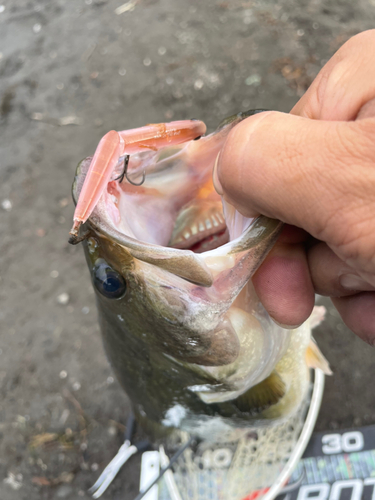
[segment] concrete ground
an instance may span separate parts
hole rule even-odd
[[[258,0],[132,0],[123,5],[121,0],[5,0],[0,7],[0,130],[1,137],[0,194],[1,331],[0,348],[0,500],[88,498],[86,491],[122,442],[122,433],[129,405],[104,356],[98,328],[93,294],[81,247],[67,244],[73,209],[69,190],[77,161],[92,153],[101,136],[110,129],[119,130],[172,119],[202,118],[212,130],[224,117],[245,109],[259,107],[288,111],[308,86],[322,65],[349,36],[375,26],[375,0]],[[373,390],[372,349],[348,331],[330,306],[327,321],[318,329],[317,338],[335,373],[328,379],[317,429],[331,429],[375,423],[375,395]],[[136,457],[123,470],[103,498],[132,500],[137,492],[139,462]]]

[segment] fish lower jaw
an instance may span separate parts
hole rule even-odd
[[[190,250],[196,253],[201,253],[212,250],[229,242],[229,233],[225,224],[221,224],[218,228],[215,227],[210,230],[201,231],[194,235],[187,235],[187,237],[182,237],[178,242],[172,242],[171,247],[184,250]]]

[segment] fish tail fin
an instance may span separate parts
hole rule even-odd
[[[318,368],[322,370],[325,375],[332,375],[333,373],[330,368],[329,363],[320,350],[314,339],[311,339],[306,351],[306,363],[309,368]]]

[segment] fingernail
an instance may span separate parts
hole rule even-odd
[[[220,196],[223,195],[223,190],[220,182],[218,178],[217,168],[220,155],[220,151],[217,156],[214,164],[213,173],[213,184],[216,191]]]
[[[345,274],[340,277],[340,285],[344,288],[348,290],[357,291],[373,291],[374,287],[369,283],[362,278],[357,275],[353,274]]]
[[[302,322],[301,324],[293,325],[286,325],[279,322],[272,317],[270,318],[279,326],[284,329],[293,330],[291,329],[296,329],[301,326]]]

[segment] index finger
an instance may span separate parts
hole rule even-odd
[[[375,30],[368,30],[351,38],[338,50],[321,70],[307,91],[293,108],[291,114],[319,120],[330,120],[344,121],[355,120],[361,108],[369,101],[375,98]]]

